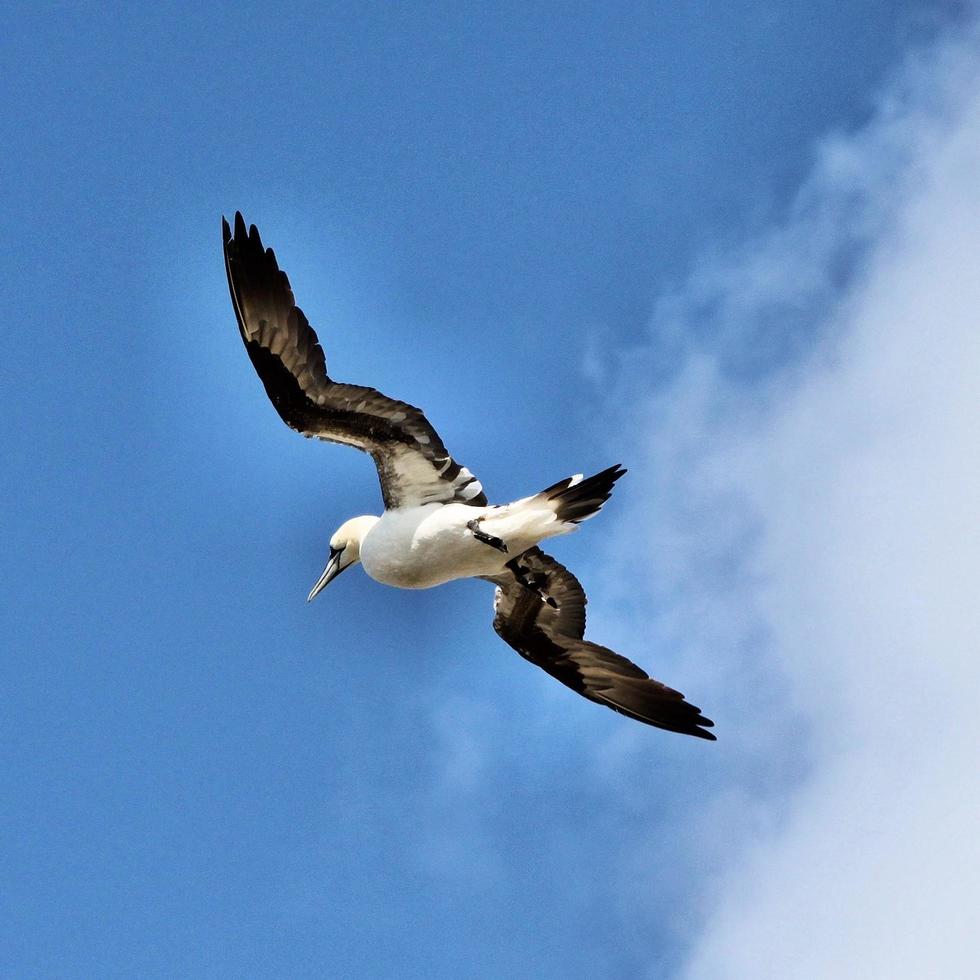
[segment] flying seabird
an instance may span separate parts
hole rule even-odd
[[[545,539],[570,532],[598,512],[625,471],[618,464],[588,478],[575,474],[540,492],[505,505],[490,505],[478,479],[448,453],[443,442],[420,410],[370,388],[337,382],[328,376],[324,354],[313,329],[296,303],[286,274],[279,269],[273,249],[264,249],[256,226],[247,227],[241,213],[235,213],[234,232],[222,218],[224,254],[231,297],[246,350],[276,410],[287,425],[306,436],[352,446],[371,455],[378,471],[385,511],[381,516],[357,516],[343,523],[330,540],[329,561],[308,596],[308,602],[344,570],[360,562],[368,575],[381,583],[403,588],[426,588],[459,578],[479,577],[496,584],[493,629],[523,657],[586,698],[648,725],[713,741],[712,722],[678,692],[652,679],[633,662],[584,638],[586,597],[580,583],[567,569],[536,546]]]

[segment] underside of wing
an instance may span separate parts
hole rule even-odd
[[[676,691],[651,678],[636,664],[604,647],[584,640],[586,596],[577,579],[560,564],[537,548],[533,548],[519,557],[525,584],[508,575],[492,579],[496,584],[494,630],[523,657],[583,696],[634,719],[662,729],[712,740],[716,737],[707,730],[714,724]]]
[[[459,502],[482,507],[487,501],[478,480],[450,456],[437,433],[417,407],[389,398],[372,388],[335,382],[328,377],[324,355],[315,332],[296,303],[286,274],[280,270],[273,250],[264,248],[255,225],[248,229],[240,212],[235,216],[234,231],[222,219],[225,262],[232,301],[245,347],[271,401],[286,424],[305,435],[348,445],[370,453],[377,467],[387,509],[433,502]]]

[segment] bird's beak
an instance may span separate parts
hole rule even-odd
[[[348,566],[341,564],[342,550],[332,550],[327,564],[319,578],[308,595],[307,601],[310,602],[336,577]]]

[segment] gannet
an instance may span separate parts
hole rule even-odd
[[[329,561],[307,597],[310,602],[341,572],[359,563],[370,577],[389,586],[410,589],[429,588],[458,578],[477,577],[495,584],[493,629],[523,657],[586,698],[648,725],[713,741],[712,722],[678,692],[652,679],[633,662],[584,638],[586,596],[579,582],[565,567],[536,547],[545,539],[569,533],[598,513],[625,470],[617,464],[587,478],[578,473],[539,492],[505,505],[490,505],[478,479],[448,453],[443,442],[420,410],[370,388],[337,382],[328,377],[324,354],[312,327],[294,300],[292,289],[271,248],[265,250],[255,224],[248,228],[240,212],[235,215],[234,232],[222,218],[224,254],[231,297],[244,345],[271,401],[285,423],[303,435],[355,447],[372,455],[380,480],[384,509],[380,516],[360,515],[344,522],[329,540]]]

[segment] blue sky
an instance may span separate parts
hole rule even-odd
[[[968,36],[959,3],[523,4],[297,5],[288,13],[255,5],[34,5],[7,18],[3,42],[5,142],[2,279],[9,338],[0,374],[4,411],[2,742],[0,972],[6,976],[593,977],[720,975],[710,961],[734,908],[725,890],[761,832],[786,827],[821,761],[822,718],[775,651],[798,647],[780,625],[805,591],[744,595],[744,581],[788,571],[795,497],[767,497],[795,443],[780,426],[808,396],[818,418],[840,399],[812,393],[796,368],[842,327],[828,312],[845,297],[906,200],[888,197],[921,159],[888,140],[960,117],[927,97],[937,86],[955,106],[963,72],[902,68],[910,53]],[[241,348],[224,281],[218,218],[240,209],[263,230],[322,339],[333,374],[421,405],[453,451],[500,501],[620,460],[632,470],[603,516],[557,549],[594,595],[591,632],[685,692],[719,723],[716,746],[648,730],[576,698],[520,661],[490,630],[490,588],[469,581],[422,593],[396,593],[353,573],[305,605],[336,524],[380,506],[373,466],[356,453],[295,438],[276,417]],[[737,462],[734,485],[717,482],[717,454]],[[935,407],[936,428],[960,405]],[[616,543],[643,544],[636,563]],[[826,620],[851,614],[827,600]],[[760,732],[759,703],[776,734]]]

